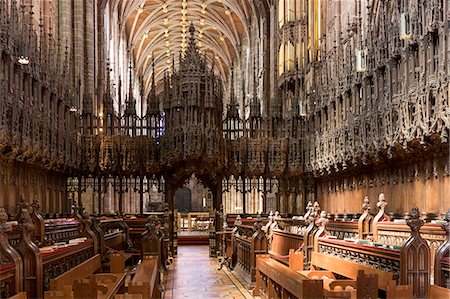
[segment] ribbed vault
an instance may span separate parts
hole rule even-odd
[[[104,0],[110,2],[110,6],[118,16],[122,29],[126,31],[127,43],[134,57],[136,73],[143,78],[145,90],[147,95],[151,87],[152,65],[154,61],[156,82],[161,82],[165,71],[173,67],[178,68],[179,55],[183,55],[184,51],[187,47],[189,36],[189,26],[192,21],[195,26],[197,45],[201,53],[206,56],[206,60],[214,64],[216,69],[220,72],[222,79],[226,77],[233,60],[240,55],[242,43],[249,39],[251,21],[258,18],[266,0],[129,0]]]

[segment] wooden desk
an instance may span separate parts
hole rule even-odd
[[[141,294],[143,299],[161,298],[161,294],[159,290],[159,286],[160,280],[159,274],[158,263],[157,258],[148,256],[143,259],[141,263],[138,267],[135,275],[130,283],[128,287],[128,294]]]
[[[311,279],[268,257],[258,255],[256,263],[257,272],[256,275],[256,285],[252,295],[256,296],[260,296],[263,298],[310,298],[323,298],[323,282],[319,279]]]

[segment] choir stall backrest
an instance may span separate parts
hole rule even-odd
[[[412,285],[415,297],[420,298],[426,298],[427,296],[430,283],[431,268],[430,255],[430,249],[426,240],[421,237],[420,232],[420,228],[424,225],[424,221],[420,217],[419,209],[414,207],[411,211],[411,218],[407,220],[407,224],[411,229],[411,235],[402,246],[400,252],[400,284],[405,285]]]
[[[377,204],[378,210],[379,208],[378,212],[373,221],[373,239],[378,242],[378,222],[386,221],[390,221],[392,219],[385,213],[385,209],[387,205],[384,194],[382,192],[379,196]]]
[[[14,265],[14,281],[11,285],[7,283],[5,283],[4,287],[9,289],[3,291],[3,282],[0,288],[1,296],[7,295],[5,296],[8,297],[13,294],[21,292],[23,287],[22,274],[23,276],[23,265],[22,260],[19,254],[10,244],[8,238],[8,232],[12,232],[12,226],[7,223],[8,216],[4,208],[0,208],[0,268],[7,267]],[[2,270],[2,272],[7,270]]]

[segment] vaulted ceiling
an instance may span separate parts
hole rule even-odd
[[[244,41],[249,39],[249,28],[252,20],[258,19],[261,11],[267,9],[267,0],[109,0],[111,8],[118,13],[119,21],[126,33],[128,46],[132,49],[135,63],[135,68],[143,78],[146,91],[148,92],[151,84],[152,62],[155,62],[155,76],[157,82],[163,78],[164,71],[172,67],[173,57],[177,68],[180,54],[186,49],[189,39],[189,26],[192,21],[196,29],[196,37],[197,45],[202,54],[206,55],[208,62],[213,62],[216,68],[225,79],[232,62],[240,53],[241,46]]]

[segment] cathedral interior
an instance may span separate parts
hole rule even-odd
[[[0,0],[0,298],[116,298],[120,299],[191,298],[450,298],[450,1],[441,0]]]

